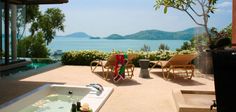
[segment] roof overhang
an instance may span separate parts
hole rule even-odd
[[[9,3],[12,4],[30,5],[43,4],[59,4],[68,3],[68,0],[9,0]],[[1,0],[3,2],[6,0]]]

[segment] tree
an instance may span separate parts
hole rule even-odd
[[[184,42],[180,49],[176,49],[176,51],[189,50],[193,49],[194,47],[193,43],[191,41],[189,42]]]
[[[26,11],[25,10],[25,6],[21,6],[20,8],[18,5],[17,10],[17,15],[16,15],[17,17],[17,21],[16,22],[17,26],[16,31],[17,29],[17,34],[16,34],[18,39],[21,39],[23,36],[25,32],[26,26],[25,17]]]
[[[42,32],[38,32],[40,33],[36,33],[38,34],[34,36],[29,36],[24,38],[21,40],[19,40],[18,47],[17,46],[18,53],[17,51],[18,55],[19,56],[23,57],[40,58],[47,58],[49,55],[49,51],[46,46],[46,44],[43,38],[43,34]]]
[[[140,50],[141,51],[147,52],[150,51],[150,46],[149,46],[145,44],[144,45]]]
[[[228,37],[232,39],[232,23],[230,24],[225,28],[220,32],[224,32],[228,34]]]
[[[215,28],[213,27],[211,30],[211,34],[213,38],[214,36],[213,40],[213,44],[209,47],[211,47],[211,49],[219,48],[223,48],[227,46],[231,46],[232,32],[232,24],[230,24],[230,25],[226,27],[220,31],[219,31]]]
[[[40,32],[44,33],[43,34],[44,39],[48,45],[52,40],[56,34],[56,31],[64,31],[64,24],[63,24],[65,20],[65,16],[60,9],[56,8],[48,8],[45,13],[41,14],[34,11],[32,11],[33,17],[28,17],[28,19],[27,21],[31,22],[30,33],[31,31],[31,36],[35,35],[36,33]],[[37,9],[33,8],[31,9],[35,10]]]
[[[23,6],[17,6],[17,16],[16,14],[17,18],[17,36],[18,40],[22,38],[25,32],[26,26],[26,24],[29,24],[37,19],[41,12],[39,10],[39,6],[37,5],[25,5],[27,6],[21,5]]]
[[[169,50],[169,46],[165,44],[162,43],[160,44],[158,49],[161,50]]]
[[[41,15],[41,11],[39,9],[39,5],[27,5],[26,8],[26,14],[27,12],[26,17],[26,21],[25,19],[26,23],[30,23],[35,22],[37,18]]]
[[[204,50],[200,47],[203,45],[206,46],[207,44],[206,34],[199,34],[195,36],[192,39],[187,42],[184,42],[182,46],[180,47],[182,48],[176,49],[177,51],[186,50],[191,50],[198,49],[196,50],[200,51]],[[232,24],[229,24],[228,26],[219,31],[215,28],[214,27],[209,30],[211,35],[212,40],[212,44],[209,47],[212,49],[216,47],[216,45],[215,45],[218,39],[219,40],[221,38],[230,38],[231,40],[232,36]]]
[[[215,9],[215,5],[217,1],[218,0],[156,0],[155,4],[154,6],[156,10],[160,8],[162,6],[164,6],[164,13],[167,13],[168,8],[170,7],[178,10],[181,11],[185,12],[196,24],[205,28],[206,34],[208,38],[208,42],[211,44],[212,42],[209,30],[208,29],[208,20],[210,16],[211,13],[214,13]],[[202,18],[202,21],[204,22],[198,21],[198,19],[196,18]],[[200,10],[197,10],[196,7],[200,7]]]
[[[47,9],[43,14],[39,9],[39,6],[37,5],[30,5],[26,6],[26,11],[27,13],[25,23],[29,24],[30,25],[30,29],[31,35],[23,38],[18,41],[18,49],[17,47],[18,52],[18,56],[26,57],[41,58],[45,58],[49,56],[49,50],[48,50],[46,45],[50,43],[56,34],[56,32],[57,30],[62,31],[64,31],[64,26],[63,24],[65,20],[65,16],[60,9],[56,8],[51,8]]]

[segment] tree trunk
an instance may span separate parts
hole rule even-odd
[[[208,44],[211,44],[212,42],[210,34],[206,23],[204,26],[204,30],[205,29],[208,40]]]

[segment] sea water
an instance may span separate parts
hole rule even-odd
[[[151,51],[157,50],[159,48],[160,44],[164,44],[168,46],[170,49],[171,50],[176,50],[176,48],[180,48],[183,44],[185,42],[189,40],[128,40],[122,39],[124,40],[118,40],[100,39],[91,39],[87,38],[69,37],[55,37],[52,41],[48,46],[51,52],[55,52],[57,50],[62,50],[63,52],[73,50],[98,50],[102,51],[109,52],[113,50],[117,50],[126,51],[130,49],[135,50],[139,50],[145,45],[149,46]]]

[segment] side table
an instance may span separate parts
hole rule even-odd
[[[150,60],[148,59],[140,59],[139,61],[140,69],[141,67],[139,77],[146,78],[150,78],[149,72],[148,69]]]

